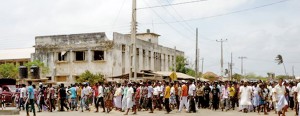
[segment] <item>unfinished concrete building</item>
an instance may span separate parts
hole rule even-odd
[[[57,82],[74,82],[77,77],[81,74],[87,70],[91,71],[93,73],[100,73],[107,77],[117,76],[127,74],[130,72],[130,57],[131,39],[129,34],[113,33],[113,39],[109,40],[104,32],[100,32],[98,33],[90,33],[76,34],[64,35],[42,36],[37,36],[35,39],[35,53],[33,59],[42,61],[50,68],[49,73],[43,76]],[[175,50],[171,48],[165,47],[158,44],[159,35],[155,33],[151,33],[148,29],[146,33],[138,33],[137,36],[136,47],[137,45],[137,57],[136,61],[137,65],[137,71],[145,70],[160,71],[169,71],[173,64],[175,59]],[[176,50],[176,55],[184,55],[183,51]]]

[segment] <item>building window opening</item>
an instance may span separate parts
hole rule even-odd
[[[24,63],[23,62],[19,62],[20,67],[21,66],[24,66]]]
[[[84,61],[85,59],[85,52],[81,51],[77,51],[79,52],[75,52],[76,57],[76,61]]]
[[[95,61],[100,60],[104,60],[104,51],[94,51],[94,59]]]
[[[136,54],[139,55],[139,48],[136,48]]]
[[[67,57],[66,59],[67,56],[67,52],[62,52],[58,53],[58,61],[66,61]]]
[[[126,46],[124,45],[122,45],[122,53],[125,53],[126,49]]]

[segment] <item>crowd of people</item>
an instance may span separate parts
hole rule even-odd
[[[221,111],[236,110],[246,113],[253,112],[262,113],[266,115],[271,112],[284,116],[289,109],[294,110],[296,115],[298,115],[298,100],[300,103],[300,83],[293,82],[289,82],[279,79],[278,81],[268,82],[259,81],[255,82],[240,81],[240,82],[229,81],[221,82],[205,82],[189,80],[190,81],[176,81],[172,82],[162,81],[138,81],[140,82],[124,81],[123,83],[111,82],[100,82],[92,85],[88,83],[75,83],[68,86],[61,84],[59,86],[55,87],[50,84],[46,85],[39,83],[37,87],[30,82],[29,81],[27,86],[24,84],[18,85],[17,92],[20,93],[16,100],[18,104],[17,107],[20,110],[26,110],[28,116],[30,111],[35,116],[35,109],[36,107],[38,112],[50,111],[78,111],[82,112],[87,111],[91,111],[91,107],[96,112],[102,109],[102,112],[108,113],[114,110],[122,112],[126,115],[130,112],[136,114],[140,111],[149,111],[149,113],[153,113],[157,110],[164,110],[167,114],[173,111],[179,113],[183,111],[190,113],[202,112],[200,109],[223,110]]]

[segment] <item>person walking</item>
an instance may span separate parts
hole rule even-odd
[[[285,97],[286,91],[286,89],[283,83],[283,79],[279,79],[278,83],[275,87],[275,94],[277,98],[276,111],[277,109],[278,115],[279,116],[280,116],[281,113],[284,116],[285,116],[286,109],[288,108],[288,103]]]
[[[149,80],[148,85],[147,90],[148,88],[147,93],[147,100],[148,98],[147,108],[151,109],[150,110],[149,114],[150,113],[154,113],[152,105],[152,101],[153,93],[154,90],[153,89],[152,84]]]
[[[65,107],[68,111],[69,109],[69,108],[65,102],[66,102],[67,97],[65,88],[63,82],[60,86],[59,93],[60,99],[59,97],[60,101],[60,111],[65,111],[64,109]]]
[[[180,104],[178,112],[181,112],[183,107],[183,104],[186,108],[187,113],[189,108],[188,99],[188,88],[185,81],[184,83],[183,81],[183,84],[181,90],[182,91],[181,94],[180,100]]]
[[[218,87],[217,88],[217,83],[215,83],[213,88],[211,92],[212,96],[212,102],[213,110],[215,110],[215,111],[219,108],[220,96],[220,91]]]
[[[118,82],[117,86],[114,96],[114,102],[116,109],[121,111],[122,107],[122,88],[119,86],[121,86]],[[103,98],[102,99],[103,101]],[[105,109],[104,110],[105,112]]]
[[[52,86],[52,84],[50,84],[49,87],[48,92],[49,90],[48,95],[49,93],[49,98],[48,99],[50,100],[50,104],[49,108],[50,112],[51,112],[56,109],[55,106],[55,90]]]
[[[71,94],[71,103],[70,107],[73,112],[73,110],[77,111],[77,105],[76,107],[77,102],[76,104],[77,94],[75,85],[70,85],[72,86],[69,90]]]
[[[251,100],[251,95],[252,91],[251,87],[248,86],[247,82],[244,82],[243,86],[241,86],[239,90],[241,91],[239,91],[240,93],[240,101],[241,109],[245,112],[243,113],[247,113],[251,105],[252,105]]]
[[[81,101],[80,102],[81,112],[83,112],[83,107],[87,108],[85,109],[89,111],[90,111],[90,110],[86,102],[87,102],[87,101],[89,94],[87,87],[86,83],[85,85],[84,83],[83,86],[81,93]]]
[[[22,107],[23,110],[25,110],[25,106],[24,105],[26,98],[26,92],[27,94],[25,86],[26,88],[26,85],[24,84],[20,85],[23,87],[20,89],[20,97],[19,104],[20,102],[19,106],[20,112]]]
[[[129,83],[128,86],[127,94],[125,95],[127,95],[126,98],[127,110],[125,114],[123,115],[128,115],[129,110],[132,108],[133,108],[134,94],[134,90],[131,83]],[[133,113],[136,114],[136,112]]]
[[[170,96],[171,92],[170,89],[171,91],[171,89],[169,85],[169,82],[165,82],[165,87],[166,85],[164,95],[164,102],[165,100],[164,104],[165,102],[165,107],[167,114],[171,112],[172,110],[171,111],[169,104],[170,106],[170,104],[169,100],[171,95]]]
[[[235,88],[234,87],[230,82],[228,88],[229,95],[229,99],[231,104],[231,107],[234,111],[235,107]]]
[[[209,105],[210,101],[210,96],[211,88],[210,88],[208,83],[206,83],[204,89],[203,87],[204,91],[204,96],[203,107],[205,108],[209,108],[210,104]]]
[[[104,91],[103,82],[99,82],[99,85],[97,91],[98,89],[98,94],[96,102],[96,112],[98,112],[99,105],[99,101],[101,104],[100,104],[103,110],[102,112],[105,112],[104,99]]]
[[[32,81],[28,81],[28,86],[27,90],[28,92],[28,96],[26,102],[25,101],[26,106],[26,110],[27,116],[31,116],[29,114],[29,104],[31,107],[31,109],[33,113],[33,116],[37,116],[36,115],[34,104],[34,97],[35,99],[34,93],[35,95],[34,89],[32,85]]]

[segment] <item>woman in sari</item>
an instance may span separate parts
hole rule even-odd
[[[104,92],[104,96],[105,106],[107,110],[106,110],[108,114],[112,109],[113,107],[113,95],[112,88],[107,85],[110,85],[106,83],[105,85]]]

